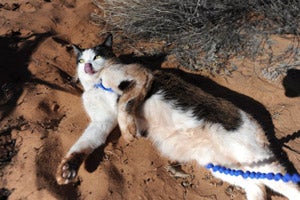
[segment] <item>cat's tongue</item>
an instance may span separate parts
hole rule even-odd
[[[85,73],[90,74],[91,75],[95,73],[95,71],[94,71],[91,63],[85,63],[84,68]]]

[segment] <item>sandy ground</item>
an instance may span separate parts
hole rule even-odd
[[[110,200],[133,200],[137,199],[174,200],[180,199],[193,200],[216,199],[245,199],[243,191],[212,177],[208,171],[198,167],[194,162],[180,166],[187,177],[177,177],[182,172],[178,169],[175,173],[169,166],[170,161],[161,157],[149,141],[142,139],[128,145],[120,137],[118,130],[111,134],[106,145],[94,152],[80,169],[78,183],[59,187],[54,180],[56,168],[62,157],[90,122],[81,105],[81,86],[72,82],[75,71],[75,58],[69,43],[79,44],[83,47],[90,47],[101,42],[102,38],[99,34],[101,28],[89,22],[89,13],[98,11],[89,0],[47,0],[41,1],[27,0],[1,0],[0,5],[0,79],[1,93],[0,106],[0,154],[1,158],[0,173],[0,199],[21,200],[59,199]],[[282,83],[283,75],[270,82],[261,75],[263,65],[259,62],[250,61],[245,59],[232,59],[238,69],[228,76],[209,77],[210,79],[197,75],[193,76],[200,87],[207,91],[230,100],[240,107],[258,116],[268,126],[273,123],[277,138],[293,164],[300,172],[300,111],[300,99],[296,97],[288,97]],[[285,82],[297,92],[297,82],[293,76]],[[278,42],[278,50],[289,43],[288,39],[275,38]],[[277,200],[286,198],[269,192],[270,199]],[[173,67],[171,62],[162,65]]]

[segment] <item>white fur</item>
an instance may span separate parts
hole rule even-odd
[[[147,120],[141,124],[147,124],[147,127],[139,127],[139,129],[143,129],[147,128],[149,137],[157,146],[163,154],[175,160],[182,161],[196,159],[202,166],[211,162],[217,164],[234,165],[237,161],[244,164],[261,161],[273,157],[272,153],[266,148],[263,148],[264,144],[257,145],[262,142],[261,137],[263,133],[256,123],[250,121],[244,112],[240,111],[243,121],[243,125],[238,129],[234,131],[226,131],[221,124],[210,124],[206,122],[200,121],[191,115],[191,111],[186,111],[184,112],[177,109],[169,102],[165,102],[160,95],[154,95],[144,103],[142,114]]]
[[[95,84],[99,83],[99,74],[102,67],[105,59],[101,58],[94,60],[95,54],[93,50],[89,49],[84,51],[81,57],[84,61],[92,64],[94,69],[96,73],[92,75],[85,73],[84,68],[84,63],[78,63],[77,70],[78,76],[84,88],[84,92],[82,96],[83,102],[84,107],[90,118],[91,122],[85,130],[81,137],[78,140],[70,149],[67,155],[70,155],[75,152],[79,152],[84,151],[90,153],[95,149],[105,143],[106,139],[109,134],[117,125],[117,94],[109,92],[98,88],[94,88]]]
[[[268,143],[260,126],[245,113],[241,110],[242,124],[236,131],[227,131],[219,124],[210,124],[206,122],[200,121],[191,115],[191,111],[188,110],[184,112],[174,108],[171,102],[165,102],[160,94],[156,94],[149,98],[145,103],[141,112],[142,118],[138,119],[139,130],[148,129],[148,138],[153,141],[162,154],[174,160],[185,162],[195,160],[202,166],[211,163],[244,170],[264,172],[285,173],[283,168],[275,159],[273,154],[268,148]],[[230,183],[241,187],[245,189],[248,200],[262,200],[266,198],[265,185],[291,199],[300,200],[300,194],[298,186],[292,183],[277,182],[273,180],[253,180],[221,174],[215,171],[214,175],[219,178]]]
[[[94,59],[95,55],[96,56],[95,52],[91,49],[88,49],[82,52],[84,53],[82,54],[81,59],[83,59],[84,63],[78,63],[77,67],[77,71],[78,77],[86,92],[92,89],[95,83],[99,82],[99,74],[102,68],[105,61],[103,58],[99,58],[95,60]],[[95,72],[96,70],[96,73],[92,75],[85,73],[84,68],[84,64],[86,63],[91,63],[93,66]]]
[[[210,163],[224,165],[227,167],[233,167],[246,170],[265,172],[286,172],[276,161],[270,162],[274,157],[268,148],[268,144],[263,131],[258,124],[242,111],[240,113],[242,120],[242,124],[236,131],[228,131],[223,128],[221,124],[211,124],[194,118],[191,110],[182,111],[176,108],[171,102],[167,102],[163,100],[162,96],[158,93],[149,98],[144,104],[137,120],[138,130],[148,130],[148,137],[155,144],[162,154],[173,160],[184,162],[195,160],[202,166]],[[105,142],[108,135],[117,126],[117,94],[94,88],[94,84],[99,83],[99,76],[102,66],[106,61],[101,58],[93,61],[95,54],[91,49],[82,53],[82,59],[92,64],[96,73],[92,75],[84,73],[84,63],[78,65],[78,76],[85,90],[82,97],[84,106],[91,119],[91,122],[77,142],[72,146],[67,155],[70,155],[75,152],[80,152],[84,151],[90,153]],[[258,200],[266,198],[265,185],[284,195],[290,199],[300,200],[300,194],[299,189],[296,184],[263,180],[250,180],[226,175],[215,172],[214,175],[232,184],[238,185],[245,189],[248,200]],[[102,77],[104,86],[109,87],[108,83],[113,77]],[[120,82],[117,77],[112,79]]]

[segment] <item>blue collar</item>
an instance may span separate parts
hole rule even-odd
[[[102,83],[102,79],[100,79],[100,82],[96,84],[94,84],[94,88],[99,88],[104,90],[105,91],[112,92],[114,91],[110,88],[106,88]]]

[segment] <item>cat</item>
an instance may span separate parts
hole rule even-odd
[[[92,153],[95,149],[104,144],[108,136],[117,126],[117,105],[118,95],[109,91],[103,89],[99,89],[97,85],[99,85],[99,76],[100,72],[110,59],[115,57],[112,48],[112,35],[108,35],[103,43],[93,48],[86,49],[82,49],[75,45],[72,46],[77,56],[77,76],[83,87],[84,91],[82,95],[83,104],[86,111],[90,118],[90,123],[81,136],[71,147],[59,165],[57,170],[56,179],[58,184],[67,184],[71,182],[76,178],[79,168],[87,156]]]
[[[205,166],[210,163],[236,169],[269,173],[287,173],[271,150],[269,142],[262,128],[257,121],[248,114],[222,98],[217,98],[186,82],[172,74],[159,70],[152,72],[137,64],[126,65],[118,62],[111,62],[112,64],[103,68],[100,74],[103,83],[114,92],[119,95],[118,108],[118,122],[122,135],[131,141],[137,136],[143,136],[151,140],[162,154],[172,160],[180,162],[188,162],[194,160],[201,166]],[[225,175],[218,172],[212,172],[214,176],[232,184],[242,187],[245,191],[248,200],[262,200],[267,198],[265,186],[291,199],[300,199],[300,190],[297,184],[280,181],[261,179],[245,179],[241,177]]]
[[[284,173],[285,169],[276,158],[269,147],[269,143],[262,128],[252,117],[229,102],[206,93],[199,88],[189,84],[174,75],[159,70],[152,72],[137,64],[123,65],[114,55],[112,49],[112,35],[106,38],[103,44],[91,49],[82,50],[78,47],[74,46],[78,59],[78,76],[85,90],[83,97],[84,106],[91,119],[91,123],[80,138],[71,148],[59,166],[57,174],[57,181],[61,184],[66,184],[74,180],[77,175],[77,171],[84,159],[96,148],[104,143],[109,133],[119,124],[122,134],[126,140],[131,141],[140,136],[144,136],[153,142],[162,154],[172,160],[183,162],[194,160],[201,166],[211,163],[244,170],[265,172]],[[248,200],[254,200],[266,199],[265,185],[277,192],[282,194],[290,199],[300,199],[300,194],[298,186],[292,183],[277,182],[268,180],[251,180],[227,175],[216,172],[212,172],[214,176],[232,184],[242,187],[245,191]]]

